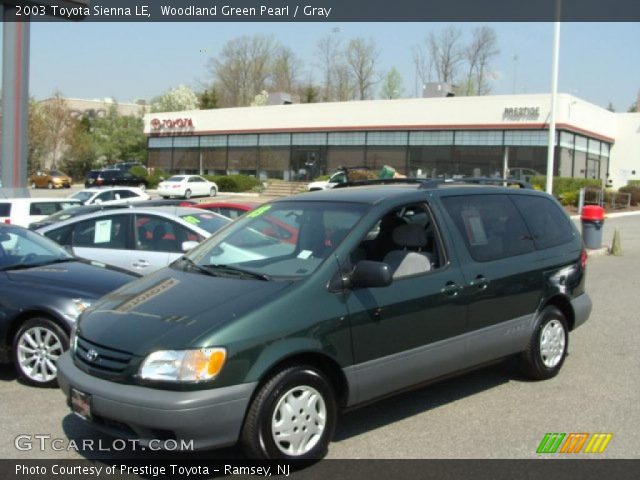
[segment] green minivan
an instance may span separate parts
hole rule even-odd
[[[136,438],[143,444],[155,440],[189,440],[197,450],[241,443],[251,458],[301,459],[322,457],[328,449],[339,411],[515,354],[527,374],[536,380],[554,377],[565,362],[570,332],[587,320],[592,304],[584,288],[586,256],[581,237],[561,206],[549,195],[529,189],[409,181],[399,183],[349,187],[301,194],[263,205],[235,221],[167,267],[116,290],[84,311],[73,334],[71,349],[58,361],[59,383],[72,410],[96,428],[119,437]]]

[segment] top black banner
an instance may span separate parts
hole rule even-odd
[[[636,0],[386,0],[0,0],[4,5],[4,21],[63,21],[68,20],[102,22],[196,22],[423,22],[532,22],[552,21],[575,22],[640,22],[640,1]]]

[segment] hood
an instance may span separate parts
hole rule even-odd
[[[8,279],[13,282],[18,282],[27,289],[59,293],[69,297],[76,296],[84,298],[99,298],[129,282],[137,278],[134,274],[127,273],[122,270],[107,266],[98,266],[88,261],[80,260],[73,261],[20,270],[4,271]]]
[[[293,282],[214,277],[190,271],[186,272],[172,267],[167,267],[134,282],[106,297],[86,311],[79,322],[79,335],[93,343],[143,356],[154,350],[197,348],[197,339],[212,332],[218,327],[262,306],[286,290]]]

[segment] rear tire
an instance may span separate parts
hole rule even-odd
[[[184,198],[186,199],[190,199],[192,194],[191,190],[187,189],[184,194]]]
[[[47,187],[49,190],[53,189],[53,185],[52,182],[48,182]]]
[[[569,340],[567,322],[562,312],[554,306],[547,306],[538,315],[532,336],[526,350],[521,354],[520,361],[523,372],[534,380],[542,380],[551,378],[558,374],[563,364],[567,354]]]
[[[318,459],[325,456],[335,429],[337,414],[337,405],[333,388],[322,372],[310,366],[301,365],[287,368],[275,374],[261,387],[250,405],[241,434],[241,444],[249,457],[259,459]]]
[[[31,184],[31,188],[34,189],[38,188],[37,187],[36,182],[32,182]]]
[[[37,317],[28,320],[20,327],[14,338],[13,345],[13,356],[16,369],[20,379],[27,384],[40,387],[57,387],[57,360],[60,355],[69,348],[69,337],[63,328],[50,319],[42,317]]]

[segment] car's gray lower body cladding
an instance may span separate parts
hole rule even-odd
[[[192,391],[172,391],[155,389],[134,385],[118,384],[91,376],[76,367],[69,353],[65,353],[58,361],[58,380],[61,388],[68,398],[71,387],[91,395],[92,414],[96,417],[96,421],[90,423],[96,428],[117,437],[136,438],[143,445],[148,444],[150,440],[166,440],[166,433],[170,433],[169,437],[178,440],[193,441],[193,449],[200,449],[227,446],[237,442],[247,407],[257,383],[249,383],[220,388]]]
[[[532,334],[535,323],[535,315],[526,315],[515,319],[407,351],[372,360],[345,368],[350,393],[347,406],[368,401],[390,393],[498,359],[524,350]]]
[[[571,304],[574,311],[574,329],[583,324],[587,320],[590,315],[592,308],[592,301],[587,293],[583,293],[583,294],[576,297],[571,300]]]

